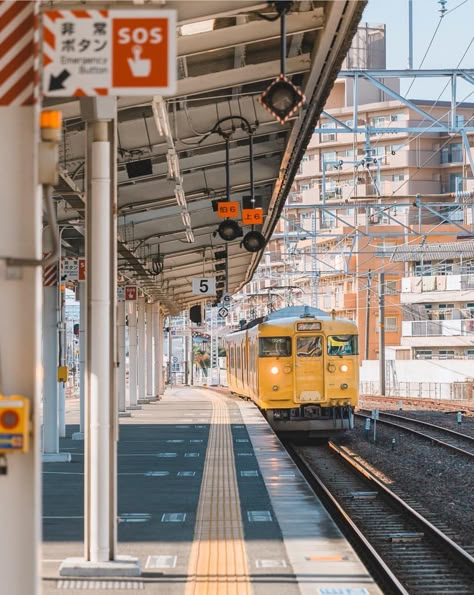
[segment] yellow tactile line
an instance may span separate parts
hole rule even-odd
[[[248,569],[244,539],[237,480],[234,461],[233,445],[229,413],[226,403],[217,398],[213,403],[212,419],[196,520],[194,537],[188,569],[188,581],[186,586],[185,595],[251,595],[252,591]]]

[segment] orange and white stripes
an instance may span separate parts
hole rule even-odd
[[[55,263],[44,267],[43,272],[43,287],[50,287],[58,285],[58,268],[57,263]]]
[[[37,3],[33,1],[16,1],[0,0],[0,106],[23,106],[35,104],[37,97],[38,80],[37,71],[37,60],[38,46],[37,42],[38,26],[36,13]]]

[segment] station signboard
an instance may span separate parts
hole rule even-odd
[[[176,92],[176,10],[44,10],[42,23],[43,33],[43,95],[55,97],[113,95],[141,95],[145,94],[168,95]]]
[[[192,291],[193,295],[210,296],[216,295],[216,281],[215,277],[202,277],[198,278],[192,278]]]

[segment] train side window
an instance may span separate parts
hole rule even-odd
[[[357,335],[335,335],[327,337],[327,350],[329,355],[337,355],[341,356],[346,355],[354,355],[358,354],[358,339]]]
[[[259,357],[286,357],[291,355],[291,337],[264,337],[259,339]]]
[[[296,345],[297,355],[299,357],[320,357],[322,354],[322,336],[305,336],[303,337],[297,337]]]

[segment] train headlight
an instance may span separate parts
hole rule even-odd
[[[348,388],[348,384],[346,383],[342,383],[344,384],[341,384],[340,388],[343,390],[347,389]]]
[[[275,375],[279,373],[279,368],[277,366],[273,366],[270,371],[271,371],[272,374]]]
[[[344,364],[343,363],[340,367],[340,371],[344,373],[348,371],[349,369],[348,365]]]
[[[273,387],[272,385],[272,389],[273,391],[277,391],[279,390],[279,386],[278,385],[274,385]]]

